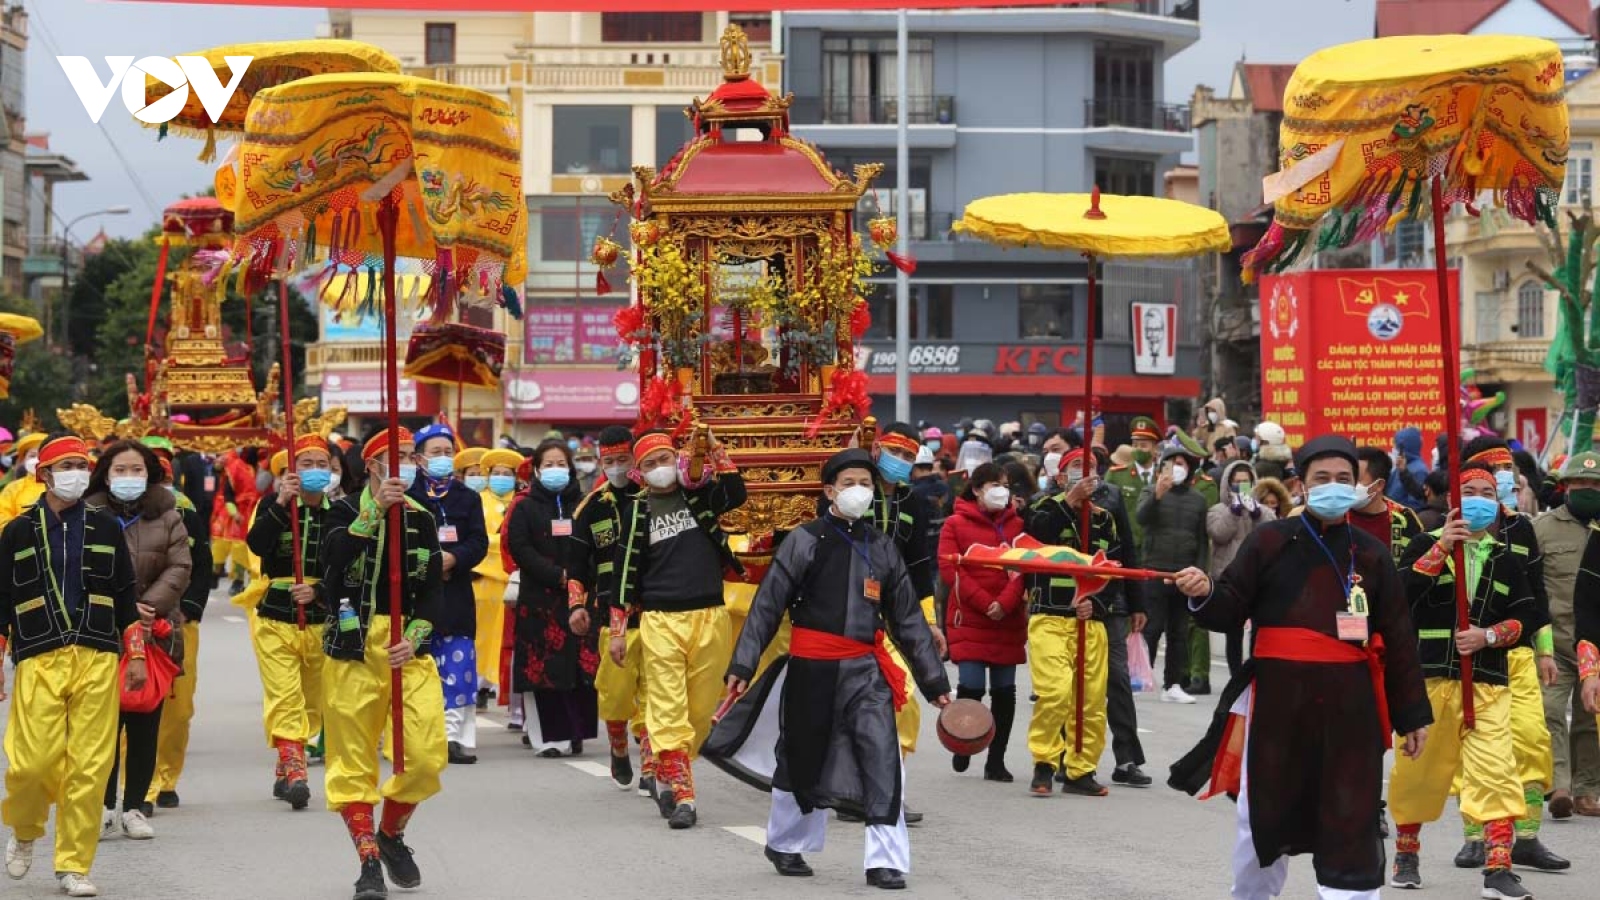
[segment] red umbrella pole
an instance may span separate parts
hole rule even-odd
[[[400,474],[399,445],[398,370],[396,322],[396,250],[399,207],[391,192],[381,202],[376,217],[383,244],[383,261],[382,284],[385,335],[384,348],[384,364],[387,396],[388,454],[390,477],[398,478]],[[404,638],[401,602],[403,523],[403,502],[389,507],[386,544],[389,579],[389,644],[394,647]],[[391,718],[393,726],[393,770],[397,775],[405,772],[404,735],[404,704],[401,669],[391,668]]]
[[[1087,255],[1087,288],[1083,410],[1083,454],[1079,472],[1087,479],[1092,456],[1093,410],[1093,384],[1097,297],[1096,260],[1093,255]],[[1074,753],[1081,753],[1083,749],[1084,703],[1087,629],[1085,619],[1076,618],[1076,647],[1074,677]],[[1080,512],[1079,533],[1083,552],[1093,554],[1092,529],[1093,503],[1085,499]],[[1085,213],[1085,218],[1105,218],[1098,206],[1099,194],[1097,186],[1094,191],[1091,209]]]
[[[279,299],[283,409],[285,420],[288,466],[292,469],[295,459],[295,428],[292,384],[289,297],[287,281],[288,271],[280,273],[279,286]],[[304,576],[298,496],[289,508],[291,535],[291,549],[294,583],[298,585],[304,584]],[[297,627],[303,631],[306,627],[305,608],[295,601]]]
[[[1444,234],[1446,206],[1443,195],[1441,179],[1435,178],[1431,185],[1434,228],[1435,270],[1440,313],[1441,343],[1444,348],[1444,408],[1447,439],[1446,453],[1449,482],[1449,501],[1451,509],[1460,511],[1462,504],[1460,485],[1460,419],[1459,415],[1460,379],[1459,347],[1453,322],[1455,314],[1450,294]],[[1463,546],[1457,545],[1453,552],[1457,631],[1466,630],[1470,625]],[[1467,656],[1460,656],[1460,679],[1462,687],[1463,726],[1469,730],[1475,727],[1472,659]]]

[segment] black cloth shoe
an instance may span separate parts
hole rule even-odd
[[[574,740],[569,745],[569,753],[573,756],[581,756],[584,751],[584,742],[581,740]]]
[[[1463,869],[1482,869],[1486,864],[1486,843],[1482,840],[1467,840],[1454,858],[1455,867]]]
[[[420,871],[414,859],[413,852],[403,841],[403,835],[390,836],[380,831],[376,834],[381,859],[389,879],[399,887],[409,889],[419,887],[422,882]]]
[[[448,761],[450,765],[474,765],[478,760],[477,756],[467,752],[459,742],[452,741],[447,743]]]
[[[622,790],[626,790],[632,786],[634,775],[630,759],[627,755],[619,756],[612,755],[610,761],[610,771],[613,782]]]
[[[235,597],[244,591],[245,585],[242,580],[235,578],[231,583],[229,589],[229,598]]]
[[[890,868],[872,868],[866,870],[866,880],[869,885],[888,890],[901,890],[906,888],[905,874],[898,870]]]
[[[972,688],[957,684],[956,699],[972,699],[981,701],[986,693],[983,688]],[[969,755],[953,754],[952,759],[952,769],[958,773],[963,773],[968,770],[971,759]]]
[[[515,732],[524,731],[524,724],[521,722],[507,722],[505,726],[507,731]]]
[[[668,820],[669,827],[673,830],[684,830],[694,827],[697,822],[697,812],[693,803],[676,804]]]
[[[155,807],[162,809],[177,809],[180,805],[179,795],[174,791],[160,791],[155,801]]]
[[[539,758],[553,759],[561,757],[561,752],[558,748],[548,747],[538,751]]]
[[[1062,792],[1094,797],[1103,797],[1109,795],[1109,790],[1097,781],[1095,773],[1091,772],[1075,778],[1069,778],[1062,786]]]
[[[983,776],[984,780],[1002,783],[1014,783],[1014,777],[1005,766],[1003,760],[990,758],[986,763]]]
[[[903,804],[903,815],[907,826],[919,824],[924,820],[924,813],[912,810]]]
[[[1563,871],[1569,869],[1571,865],[1570,861],[1552,852],[1536,837],[1516,839],[1512,851],[1512,861],[1514,865],[1545,871]]]
[[[1206,696],[1212,693],[1211,685],[1208,678],[1200,678],[1192,681],[1184,690],[1192,696]]]
[[[656,782],[653,776],[641,776],[638,785],[638,792],[640,796],[647,797],[653,800],[657,800],[656,787]]]
[[[657,793],[655,798],[661,817],[664,819],[670,818],[676,807],[674,792],[670,789],[660,789]]]
[[[836,809],[835,814],[838,821],[849,823],[865,823],[864,816],[851,811]]]
[[[288,787],[287,779],[280,777],[275,780],[273,788],[273,798],[282,800],[285,799]]]
[[[774,866],[779,875],[789,877],[808,877],[813,875],[814,871],[810,865],[806,863],[801,854],[797,853],[785,853],[776,851],[768,845],[764,849],[764,855]]]
[[[1055,773],[1053,767],[1046,763],[1035,763],[1034,771],[1030,786],[1030,793],[1035,796],[1046,797],[1051,796],[1054,789],[1053,785]]]
[[[360,876],[355,884],[354,900],[385,900],[388,896],[387,887],[380,862],[376,858],[362,861]]]
[[[1422,883],[1418,853],[1397,853],[1394,860],[1393,873],[1390,880],[1390,886],[1402,889],[1421,889]]]
[[[1114,769],[1111,777],[1114,783],[1130,787],[1147,788],[1152,785],[1153,779],[1147,775],[1135,764],[1128,764],[1123,766],[1119,766]]]
[[[1523,887],[1519,877],[1506,868],[1485,872],[1482,890],[1480,896],[1486,900],[1523,900],[1534,897],[1532,893]]]
[[[296,780],[288,783],[283,799],[288,802],[293,810],[303,810],[308,806],[310,795],[310,789],[308,783],[304,780]]]
[[[476,695],[476,709],[480,711],[487,710],[489,701],[493,694],[487,687],[479,689]]]

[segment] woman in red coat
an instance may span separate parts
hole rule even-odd
[[[1016,510],[1004,471],[992,462],[975,467],[941,533],[939,545],[940,572],[944,583],[952,585],[945,613],[950,659],[959,666],[958,698],[983,699],[987,685],[996,733],[988,749],[983,778],[1008,783],[1014,779],[1003,763],[1016,708],[1016,667],[1026,661],[1027,611],[1021,578],[1003,569],[958,566],[947,560],[973,546],[1009,546],[1023,531],[1023,522]],[[958,754],[952,759],[955,772],[966,771],[971,758]]]

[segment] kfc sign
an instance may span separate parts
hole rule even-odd
[[[1042,344],[1038,345],[1002,345],[997,347],[993,374],[1033,375],[1038,374],[1077,374],[1080,370],[1076,364],[1083,348],[1073,345],[1059,345]]]

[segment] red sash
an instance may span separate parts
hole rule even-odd
[[[1385,673],[1383,659],[1383,642],[1381,636],[1373,635],[1365,648],[1309,629],[1286,627],[1268,627],[1257,631],[1254,653],[1257,657],[1298,662],[1325,663],[1366,663],[1371,677],[1385,749],[1393,747],[1393,733],[1385,687]]]
[[[884,632],[876,631],[874,644],[869,644],[828,632],[795,626],[791,635],[790,655],[795,658],[822,661],[836,661],[873,656],[891,691],[895,710],[901,710],[909,698],[905,671],[895,663],[889,653]]]

